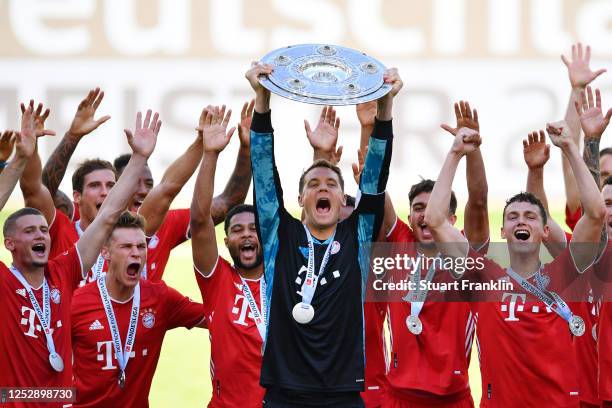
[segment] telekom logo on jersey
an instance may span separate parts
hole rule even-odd
[[[516,316],[516,312],[524,312],[525,308],[524,304],[526,300],[526,294],[510,293],[504,293],[502,297],[501,312],[508,312],[508,316],[503,320],[508,321],[519,321],[520,319]],[[543,308],[547,313],[551,313],[552,311],[549,307],[544,305],[540,306],[536,305],[532,305],[530,311],[533,313],[539,313]],[[503,303],[509,298],[509,304]],[[521,300],[519,304],[517,304],[517,300]]]
[[[232,309],[232,313],[238,316],[237,320],[232,321],[243,326],[249,326],[246,322],[247,312],[249,318],[253,319],[252,313],[250,312],[248,303],[245,298],[242,294],[235,294],[234,305]]]
[[[23,316],[21,320],[21,324],[27,327],[27,331],[23,333],[28,337],[38,338],[37,332],[41,332],[42,328],[38,321],[35,310],[26,306],[21,306],[21,315]],[[56,328],[62,327],[62,323],[61,320],[56,320]],[[54,328],[51,328],[51,333],[53,333]]]

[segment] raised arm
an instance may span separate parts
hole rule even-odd
[[[338,137],[338,132],[340,124],[340,118],[336,116],[336,112],[334,108],[330,106],[325,106],[322,109],[317,126],[313,131],[308,121],[304,120],[305,131],[310,144],[313,149],[313,161],[320,159],[324,159],[335,165],[339,163],[342,154],[343,146],[336,148]]]
[[[0,174],[7,165],[13,151],[15,140],[15,132],[11,130],[5,130],[0,137]]]
[[[562,54],[561,58],[564,64],[567,67],[571,90],[565,116],[565,121],[568,129],[576,146],[580,147],[580,135],[581,131],[580,120],[575,107],[575,103],[580,101],[580,97],[581,93],[589,84],[606,71],[604,68],[593,72],[589,66],[590,62],[591,50],[588,44],[583,51],[582,43],[572,45],[572,53],[571,60]],[[576,212],[580,206],[580,199],[577,185],[566,156],[562,154],[562,164],[566,195],[567,206],[571,214]]]
[[[42,183],[41,177],[42,171],[42,166],[38,151],[36,146],[33,154],[28,162],[20,180],[20,185],[26,206],[35,208],[42,212],[49,225],[54,220],[55,209],[52,198],[47,189]],[[34,108],[34,102],[32,99],[27,107],[21,103],[22,116],[29,110],[32,114],[37,136],[44,134],[56,135],[54,132],[44,129],[44,123],[49,115],[49,109],[43,110],[43,105],[39,103],[35,111]]]
[[[162,124],[156,112],[152,117],[152,112],[148,109],[143,124],[141,112],[137,113],[135,132],[125,129],[128,143],[132,150],[132,155],[121,176],[109,193],[93,222],[85,231],[77,243],[83,266],[83,270],[89,270],[96,260],[103,244],[109,235],[122,212],[126,210],[130,199],[137,189],[139,177],[155,147],[158,133]]]
[[[580,156],[578,149],[571,139],[552,126],[548,126],[547,130],[552,142],[561,149],[568,160],[577,183],[583,210],[583,214],[575,228],[570,247],[576,265],[581,272],[593,263],[598,251],[597,245],[584,245],[579,243],[599,243],[605,214],[605,206],[598,187],[585,163]],[[585,138],[600,138],[612,114],[612,110],[609,111],[605,119],[601,114],[601,100],[598,90],[596,94],[596,103],[593,99],[592,90],[588,88],[588,99],[584,96],[583,104],[577,108],[584,119],[583,131],[585,132]]]
[[[460,128],[456,133],[453,144],[445,160],[430,196],[425,212],[425,222],[431,231],[440,253],[444,256],[463,258],[467,256],[469,249],[468,241],[459,230],[454,227],[448,220],[448,204],[451,198],[452,184],[459,164],[463,156],[473,153],[479,146],[481,142],[479,134],[475,130],[467,128]]]
[[[15,149],[15,155],[13,159],[4,169],[0,175],[0,210],[3,209],[10,196],[23,173],[27,163],[35,153],[36,145],[36,131],[35,127],[34,114],[31,106],[22,114],[21,128],[21,132],[11,132],[11,136]]]
[[[523,156],[528,168],[527,184],[526,191],[535,195],[542,203],[548,215],[547,219],[550,232],[547,239],[544,240],[544,244],[553,258],[560,254],[566,247],[566,237],[564,231],[552,218],[548,207],[548,203],[544,187],[544,167],[550,157],[550,145],[546,144],[544,130],[538,132],[533,132],[528,135],[528,139],[523,140]]]
[[[191,207],[191,219],[190,223],[192,238],[192,254],[195,267],[205,276],[210,275],[217,261],[218,253],[214,224],[211,211],[214,189],[214,180],[218,157],[229,142],[235,128],[226,131],[231,115],[231,110],[225,114],[225,105],[221,109],[217,107],[211,108],[210,111],[204,110],[200,130],[203,134],[203,158],[197,177]]]
[[[105,93],[100,88],[96,88],[89,91],[88,95],[80,102],[70,127],[48,160],[42,172],[42,181],[48,190],[52,198],[54,198],[64,176],[69,162],[81,138],[92,132],[105,122],[111,118],[107,115],[95,120],[94,117],[96,111],[103,99]]]
[[[472,247],[479,248],[488,241],[490,236],[488,208],[488,187],[483,157],[480,149],[476,149],[466,156],[466,175],[468,194],[468,199],[465,208],[465,215],[464,228],[465,234]],[[458,130],[463,127],[471,129],[477,132],[480,132],[479,126],[478,113],[476,109],[471,109],[468,101],[462,101],[454,104],[454,109],[457,122],[456,127],[452,128],[448,125],[440,126],[455,136]]]

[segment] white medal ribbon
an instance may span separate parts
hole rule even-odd
[[[92,276],[91,281],[97,280],[100,276],[102,273],[104,266],[105,259],[104,258],[100,253],[94,265],[92,265],[91,270]],[[75,228],[80,239],[81,235],[82,237],[83,232],[82,228],[80,226],[80,220],[75,223]]]
[[[128,363],[130,354],[133,350],[136,336],[136,332],[139,314],[140,302],[140,287],[138,283],[134,290],[129,326],[125,342],[125,347],[122,348],[120,334],[110,298],[105,281],[105,275],[98,277],[97,283],[111,333],[114,351],[117,359],[120,371],[120,378],[125,378],[125,370]]]
[[[422,266],[426,259],[423,254],[419,253],[418,256],[418,264],[416,269],[411,278],[411,282],[414,286],[415,290],[409,292],[403,299],[411,304],[411,311],[410,315],[418,318],[419,315],[424,305],[429,289],[429,285],[435,273],[435,260],[430,266],[425,277],[425,281],[427,282],[425,289],[421,289],[420,286]]]
[[[145,262],[145,266],[144,264],[140,277],[142,279],[147,280],[147,266]]]
[[[570,319],[574,316],[567,304],[557,293],[550,291],[546,291],[532,284],[510,268],[507,268],[508,275],[517,282],[526,290],[534,295],[567,322],[570,323]],[[536,281],[541,283],[542,278],[538,276],[542,268],[536,273]]]
[[[315,274],[315,264],[314,243],[313,238],[307,227],[304,225],[305,230],[308,242],[308,260],[306,276],[301,288],[300,294],[302,295],[302,303],[309,305],[311,304],[319,278],[323,273],[328,262],[335,235],[335,230],[332,235],[325,253],[321,262],[318,274]]]
[[[56,351],[50,328],[51,320],[50,290],[46,278],[43,278],[43,307],[42,310],[29,284],[18,269],[11,265],[10,272],[16,277],[27,292],[33,308],[38,318],[45,335],[48,350],[51,356],[58,355]],[[53,367],[57,371],[62,371],[57,369]]]
[[[266,284],[263,275],[260,279],[260,298],[261,312],[257,305],[255,299],[245,279],[241,277],[243,295],[246,299],[260,335],[263,341],[265,341],[266,333],[266,322],[267,318],[266,315],[267,311],[266,306],[266,298],[265,294],[266,290]]]

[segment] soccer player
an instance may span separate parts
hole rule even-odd
[[[577,181],[584,213],[576,228],[568,248],[551,263],[541,266],[539,251],[542,240],[548,236],[547,215],[540,201],[530,193],[520,193],[509,199],[504,209],[502,237],[506,239],[511,264],[506,270],[493,261],[482,259],[482,268],[470,268],[463,277],[480,282],[507,280],[514,283],[514,290],[490,293],[486,301],[473,305],[478,314],[477,333],[480,353],[482,388],[481,406],[494,407],[523,406],[551,406],[566,407],[578,405],[578,383],[576,375],[576,365],[571,348],[571,334],[580,335],[584,325],[557,293],[561,292],[593,263],[597,255],[597,246],[605,211],[597,186],[569,137],[550,132],[551,141],[566,154]],[[446,203],[450,197],[452,182],[458,165],[462,157],[475,150],[480,142],[478,132],[462,127],[458,132],[432,192],[425,214],[425,220],[443,257],[465,261],[468,245],[463,235],[448,222]],[[474,259],[482,257],[470,249],[469,256]]]
[[[190,217],[190,209],[169,209],[173,200],[195,171],[202,158],[202,132],[198,130],[198,137],[185,153],[171,164],[164,174],[160,183],[154,187],[150,169],[147,167],[139,179],[139,190],[134,196],[130,210],[139,212],[147,220],[145,232],[148,238],[148,256],[147,267],[143,271],[143,277],[155,281],[161,280],[172,249],[190,238],[191,234],[189,227]],[[234,170],[223,192],[214,198],[211,211],[215,225],[222,223],[230,208],[244,202],[249,189],[251,177],[249,143],[249,133],[254,101],[243,105],[238,131],[240,146]],[[129,153],[115,158],[114,165],[119,175],[129,158]],[[202,121],[206,110],[202,110],[199,123],[199,130],[203,125]]]
[[[4,275],[0,281],[0,351],[4,357],[0,363],[0,383],[4,386],[27,387],[68,387],[72,385],[71,343],[70,328],[70,306],[74,290],[96,259],[102,245],[136,187],[135,177],[152,151],[155,144],[155,138],[137,133],[127,139],[135,154],[127,172],[100,210],[99,215],[75,246],[63,254],[49,261],[50,238],[47,223],[41,211],[31,208],[25,208],[9,216],[4,225],[5,247],[11,252],[13,263],[10,269],[1,263],[0,272]],[[3,206],[23,169],[24,157],[30,160],[35,153],[35,134],[48,134],[30,105],[23,114],[21,135],[17,136],[16,157],[1,175]],[[27,403],[27,406],[50,406]]]
[[[316,161],[300,177],[298,202],[305,212],[303,223],[289,215],[285,208],[278,174],[274,162],[273,134],[269,106],[270,94],[259,82],[258,77],[272,72],[272,66],[255,63],[245,75],[256,93],[255,108],[251,130],[251,155],[259,241],[263,248],[264,268],[267,291],[268,322],[260,382],[266,389],[265,406],[318,406],[353,407],[364,406],[359,392],[363,390],[364,374],[363,297],[369,264],[364,246],[377,237],[382,221],[384,206],[384,194],[391,153],[393,98],[403,85],[395,69],[384,74],[385,82],[393,84],[391,92],[379,100],[377,118],[360,184],[361,196],[354,212],[344,221],[338,223],[340,208],[344,202],[343,183],[339,169],[326,161]]]
[[[52,243],[51,254],[55,255],[63,252],[74,244],[92,221],[116,180],[115,169],[111,163],[99,159],[87,160],[78,167],[73,174],[72,180],[75,203],[75,215],[73,222],[61,212],[56,211],[52,198],[64,175],[69,161],[80,140],[100,125],[106,117],[95,120],[94,116],[104,94],[97,88],[89,93],[79,106],[69,130],[51,156],[45,167],[45,174],[41,176],[41,163],[37,154],[29,164],[20,183],[26,204],[43,212],[49,224]],[[144,276],[151,275],[154,280],[161,279],[171,249],[188,238],[188,210],[172,213],[163,229],[160,226],[172,200],[195,170],[201,156],[201,147],[192,147],[202,143],[196,143],[172,165],[168,175],[153,194],[150,207],[145,212],[149,225],[162,231],[154,237],[155,230],[149,231],[151,254]],[[250,170],[243,170],[249,167],[249,156],[243,157],[248,148],[243,148],[239,157],[239,170],[229,182],[228,193],[214,199],[218,203],[214,208],[219,211],[215,219],[222,220],[227,208],[243,201],[249,187],[249,177],[241,178]],[[149,169],[147,165],[139,177],[138,191],[130,203],[129,209],[136,211],[142,201],[142,190],[149,191],[152,186]],[[101,256],[88,276],[88,281],[93,281],[107,266]],[[40,119],[44,122],[44,114]]]
[[[204,305],[192,301],[164,283],[140,279],[140,274],[146,262],[147,250],[143,217],[125,210],[120,218],[112,227],[112,232],[104,244],[102,253],[108,263],[108,272],[75,292],[71,308],[76,398],[75,407],[147,407],[149,391],[166,331],[178,327],[205,327]]]
[[[612,407],[612,347],[609,346],[612,344],[612,238],[612,195],[612,176],[609,176],[604,182],[602,190],[602,194],[606,207],[606,227],[608,239],[608,244],[601,258],[594,267],[594,284],[602,297],[603,296],[597,329],[598,371],[598,395],[602,402],[602,407],[608,408]]]
[[[239,205],[230,210],[225,221],[225,244],[233,261],[233,265],[219,256],[213,218],[211,212],[215,173],[219,155],[227,145],[234,130],[226,131],[231,112],[225,114],[225,106],[220,109],[215,107],[206,112],[202,126],[204,154],[196,182],[191,209],[192,250],[196,275],[209,321],[211,348],[211,362],[212,398],[208,407],[261,407],[265,391],[259,384],[263,343],[266,331],[266,307],[265,300],[266,284],[262,276],[263,271],[262,256],[255,226],[255,209],[248,205]]]

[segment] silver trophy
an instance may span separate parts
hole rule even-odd
[[[383,83],[383,77],[386,67],[379,61],[361,52],[348,48],[334,45],[318,44],[291,45],[266,54],[260,61],[271,65],[275,68],[271,74],[260,78],[260,83],[270,91],[283,97],[305,103],[321,105],[354,105],[378,99],[388,93],[391,89],[391,85]]]

